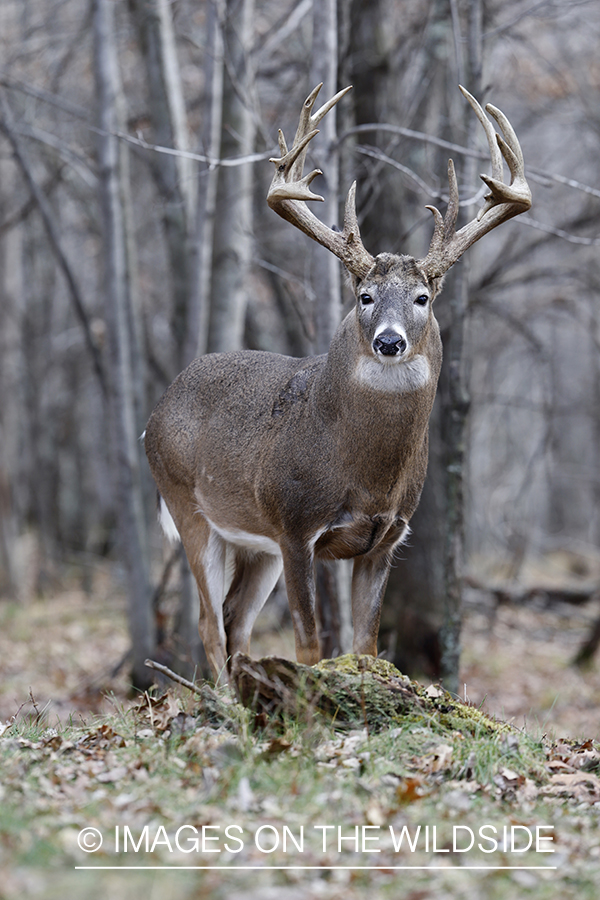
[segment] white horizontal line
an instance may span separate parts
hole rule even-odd
[[[262,871],[281,870],[435,870],[484,870],[489,871],[512,870],[556,870],[558,866],[488,866],[482,865],[462,866],[458,865],[452,866],[400,866],[384,865],[378,866],[308,865],[275,866],[271,865],[251,866],[216,866],[153,865],[155,866],[75,866],[75,870],[215,870],[241,871],[246,870]]]

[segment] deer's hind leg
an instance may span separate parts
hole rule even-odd
[[[227,658],[226,637],[223,618],[223,608],[226,586],[226,543],[201,514],[195,512],[189,521],[189,525],[183,524],[179,529],[190,567],[197,583],[200,604],[199,631],[207,656],[215,678],[226,678],[226,666]]]
[[[227,652],[231,658],[236,652],[249,653],[250,637],[255,620],[275,586],[282,570],[282,556],[264,552],[253,553],[230,545],[235,555],[233,578],[225,599],[223,614],[227,639]]]

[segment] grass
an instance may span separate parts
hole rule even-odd
[[[75,589],[50,600],[0,604],[0,722],[6,722],[22,707],[16,721],[0,737],[0,900],[87,898],[213,898],[217,900],[301,900],[355,898],[497,900],[520,898],[595,900],[600,879],[600,808],[580,784],[560,792],[552,780],[573,754],[583,760],[584,752],[543,737],[547,729],[598,739],[594,710],[600,675],[571,670],[567,663],[588,624],[574,615],[559,623],[550,612],[500,608],[493,630],[483,616],[466,619],[463,678],[470,696],[500,716],[521,723],[525,714],[534,727],[490,729],[485,718],[477,719],[474,707],[449,707],[441,697],[437,707],[407,712],[366,731],[362,719],[344,728],[326,718],[269,720],[257,731],[254,716],[218,690],[218,703],[200,713],[198,700],[182,689],[154,699],[151,711],[127,699],[124,677],[102,679],[127,648],[124,605],[111,583],[99,581],[90,597]],[[476,833],[485,823],[497,827],[554,825],[556,854],[452,852],[453,828],[463,825]],[[158,843],[153,852],[122,850],[126,826],[137,843],[146,829],[151,843],[162,825],[170,841],[184,824],[220,837],[218,854],[187,852]],[[81,870],[75,866],[88,865],[252,865],[253,870]],[[101,830],[105,843],[98,853],[85,854],[76,843],[81,829],[91,826]],[[268,839],[277,833],[282,843],[285,826],[297,838],[304,828],[304,851],[291,844],[266,853]],[[405,843],[397,854],[391,845],[390,825],[397,837],[405,825],[412,837],[422,828],[414,854]],[[242,827],[243,850],[229,853],[224,846],[224,827]],[[28,698],[29,685],[41,711],[50,697],[54,702],[39,721]],[[521,865],[519,870],[477,870],[466,865]],[[368,847],[354,854],[352,840],[357,826]],[[388,866],[377,870],[327,868],[339,864]],[[325,852],[317,825],[333,825]],[[318,868],[277,870],[274,866],[300,864]],[[115,827],[122,829],[120,853],[114,847]],[[432,852],[432,828],[436,826],[436,847],[450,852]],[[398,865],[427,866],[423,869],[393,870]],[[337,827],[342,828],[342,850],[338,854]],[[425,849],[425,827],[429,826],[430,847]],[[589,772],[599,774],[592,755]],[[522,869],[541,862],[543,869]],[[109,687],[100,697],[97,685]],[[189,828],[180,837],[195,837]]]
[[[254,715],[219,689],[220,713],[203,716],[195,697],[179,689],[82,726],[71,723],[52,729],[30,720],[18,720],[0,736],[0,854],[0,897],[129,897],[141,890],[149,897],[259,898],[334,897],[389,897],[415,900],[431,896],[576,898],[596,897],[600,860],[591,855],[598,842],[598,808],[565,797],[546,796],[548,747],[520,731],[483,727],[462,730],[432,714],[371,732],[366,727],[340,731],[325,717],[303,724],[290,720],[254,729]],[[556,853],[516,852],[501,845],[505,827],[519,838],[534,834],[536,826],[553,826]],[[105,840],[98,853],[84,853],[76,843],[82,828],[96,827]],[[479,832],[499,839],[495,852],[485,853],[476,846],[492,847]],[[75,866],[117,866],[120,870],[84,871]],[[232,868],[187,871],[181,866],[224,866]],[[473,849],[461,853],[471,829],[476,839]],[[395,852],[390,827],[396,841],[405,828],[402,848]],[[168,871],[143,871],[150,866],[176,866]]]

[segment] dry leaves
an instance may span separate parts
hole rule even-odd
[[[421,757],[413,757],[411,761],[412,767],[429,775],[441,773],[449,769],[452,763],[453,749],[451,745],[443,743],[438,745],[429,753]]]
[[[174,696],[172,692],[169,690],[157,697],[154,697],[146,693],[142,701],[136,709],[136,713],[140,714],[144,720],[149,722],[150,726],[157,731],[165,731],[169,726],[172,720],[176,718],[182,711],[181,703],[179,699]]]
[[[550,779],[551,785],[541,789],[540,793],[547,795],[559,795],[572,797],[581,802],[592,803],[600,802],[600,780],[596,775],[589,773],[564,773],[552,775]]]
[[[550,784],[543,787],[540,792],[545,795],[571,797],[580,802],[591,803],[600,802],[600,778],[594,773],[600,769],[600,753],[591,739],[580,743],[563,740],[550,745],[547,749],[548,759],[545,767],[550,773]]]

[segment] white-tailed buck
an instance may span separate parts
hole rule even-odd
[[[248,652],[252,628],[283,567],[299,662],[314,665],[320,658],[315,616],[314,559],[354,559],[352,581],[353,652],[376,655],[381,603],[394,551],[408,534],[410,520],[418,504],[427,467],[429,421],[442,360],[442,345],[432,306],[446,271],[484,234],[532,205],[521,150],[515,131],[500,110],[486,106],[504,134],[499,136],[476,99],[461,88],[487,133],[493,174],[481,176],[489,189],[477,218],[456,232],[459,201],[453,163],[449,161],[449,202],[445,218],[433,206],[434,233],[425,259],[382,253],[373,258],[362,245],[355,208],[355,184],[348,193],[342,232],[323,226],[304,202],[323,199],[309,189],[319,170],[302,175],[307,146],[316,133],[315,126],[349,89],[340,92],[313,114],[319,85],[305,101],[291,151],[280,131],[280,153],[267,200],[274,211],[336,255],[349,271],[357,303],[335,332],[328,354],[301,360],[259,350],[212,354],[196,359],[168,388],[150,418],[145,435],[146,453],[161,496],[163,523],[173,521],[182,541],[201,596],[199,630],[213,671],[218,676],[236,651]],[[503,182],[503,157],[510,171],[510,185]]]

